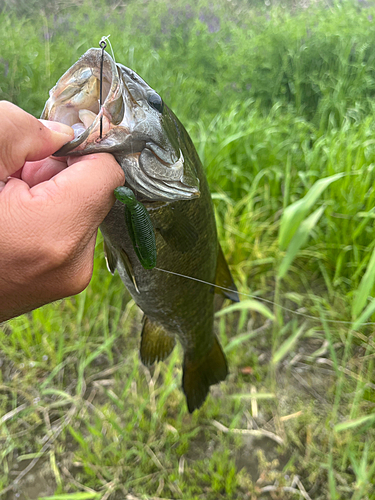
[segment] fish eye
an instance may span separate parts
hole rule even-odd
[[[148,102],[150,105],[152,107],[160,113],[164,112],[163,111],[163,101],[159,95],[156,92],[148,96]]]

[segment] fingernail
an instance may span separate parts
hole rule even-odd
[[[74,137],[74,133],[73,129],[69,126],[65,124],[59,122],[46,120],[40,120],[41,123],[47,128],[52,131],[66,135],[67,135],[72,138]]]

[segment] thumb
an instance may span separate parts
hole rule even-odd
[[[65,217],[77,229],[80,225],[96,229],[110,210],[115,200],[113,193],[114,189],[125,182],[124,174],[120,166],[111,154],[105,153],[100,153],[74,158],[69,158],[69,167],[61,171],[50,180],[37,185],[30,189],[32,196],[44,200],[46,211],[48,206],[51,213],[55,211],[60,223]],[[63,212],[61,206],[65,207]]]
[[[39,120],[15,105],[6,101],[0,101],[0,180],[4,180],[24,166],[25,161],[33,161],[45,158],[52,154],[66,143],[74,138],[74,133],[70,126],[56,122],[48,122]]]

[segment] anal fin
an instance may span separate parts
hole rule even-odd
[[[188,409],[190,413],[202,406],[206,398],[209,391],[209,387],[225,379],[228,373],[228,368],[226,358],[218,341],[215,335],[213,346],[211,351],[197,362],[185,353],[184,361],[182,387],[186,397]]]
[[[162,361],[170,355],[175,345],[175,338],[168,333],[166,331],[160,324],[152,321],[146,316],[144,316],[144,320],[141,339],[140,354],[142,363],[149,367],[155,362]]]
[[[239,302],[240,300],[238,294],[237,288],[234,282],[220,244],[219,245],[215,282],[216,286],[214,290],[216,294],[220,294],[226,298],[230,299],[234,302]],[[218,287],[223,287],[227,289],[225,290]]]

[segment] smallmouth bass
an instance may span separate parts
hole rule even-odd
[[[166,358],[174,348],[176,336],[182,345],[184,353],[182,386],[190,413],[204,404],[210,386],[225,379],[228,372],[227,361],[213,329],[214,305],[214,292],[235,301],[239,301],[237,291],[217,238],[216,226],[211,198],[203,168],[191,139],[183,126],[157,93],[134,71],[116,62],[104,51],[103,62],[103,106],[99,106],[99,86],[102,51],[94,48],[88,50],[60,79],[51,91],[41,118],[59,121],[72,126],[76,137],[57,152],[56,156],[81,155],[100,152],[112,153],[124,171],[126,180],[125,186],[133,191],[136,199],[146,207],[154,228],[157,252],[157,269],[144,269],[135,253],[124,216],[125,205],[117,201],[101,225],[108,268],[113,273],[117,270],[134,300],[144,313],[140,350],[141,362],[149,366]],[[158,268],[196,278],[233,290],[223,291],[183,277],[161,272]],[[102,124],[102,137],[100,137],[100,120]]]

